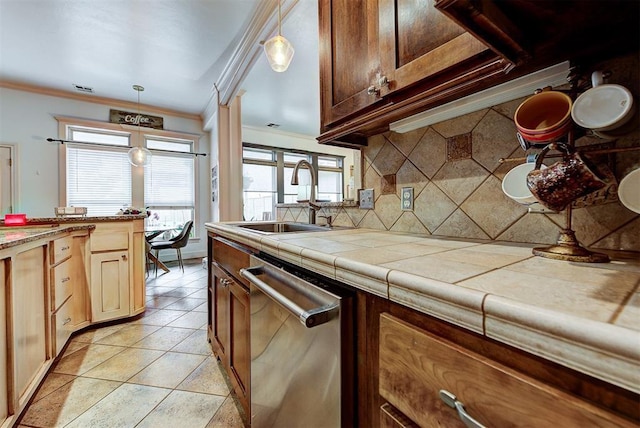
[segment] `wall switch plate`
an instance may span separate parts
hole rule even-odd
[[[413,200],[413,188],[411,187],[403,187],[401,193],[401,209],[405,211],[413,211],[414,207]]]
[[[374,189],[361,189],[359,192],[359,205],[360,209],[374,209]]]

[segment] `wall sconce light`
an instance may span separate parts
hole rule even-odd
[[[281,2],[278,0],[278,35],[270,39],[264,43],[264,48],[267,58],[272,69],[277,72],[282,72],[286,71],[294,55],[294,49],[291,43],[281,35]]]
[[[134,166],[143,166],[149,165],[151,161],[152,153],[146,148],[141,146],[137,146],[131,148],[128,152],[128,159],[130,163]],[[137,91],[138,115],[137,119],[138,125],[138,133],[139,137],[141,136],[140,123],[140,92],[144,91],[144,87],[140,85],[133,85],[133,89]]]

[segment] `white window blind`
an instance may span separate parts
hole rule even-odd
[[[128,161],[126,149],[112,149],[92,148],[88,146],[75,146],[67,143],[67,178],[66,182],[67,200],[67,205],[71,206],[88,207],[88,215],[115,215],[123,206],[130,207],[132,202],[131,166]]]
[[[152,157],[151,164],[145,167],[144,178],[145,206],[156,207],[194,208],[195,204],[194,183],[194,158],[190,156],[177,155],[168,155],[157,152],[154,152]]]

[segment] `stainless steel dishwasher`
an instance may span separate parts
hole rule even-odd
[[[354,426],[354,365],[355,343],[353,339],[353,291],[342,287],[336,282],[267,256],[251,257],[251,268],[241,269],[241,275],[250,281],[251,345],[251,378],[250,391],[252,428],[275,427],[299,427],[304,428]]]

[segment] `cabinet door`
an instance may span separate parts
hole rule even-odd
[[[229,307],[230,315],[229,319],[230,337],[231,341],[230,346],[229,363],[233,376],[232,381],[236,387],[235,389],[246,410],[249,410],[249,390],[251,357],[250,352],[250,319],[249,292],[242,286],[233,280],[229,287],[230,294]]]
[[[7,362],[7,351],[8,347],[6,331],[7,324],[6,301],[6,271],[5,260],[0,260],[0,426],[8,416],[8,392],[7,387],[8,383]]]
[[[382,75],[388,79],[388,84],[379,86],[382,96],[401,90],[421,81],[431,80],[427,86],[433,86],[439,92],[466,82],[484,77],[488,74],[505,71],[510,67],[510,63],[503,61],[485,45],[441,12],[434,8],[434,0],[379,0],[380,40],[380,51]]]
[[[12,277],[11,281],[12,285],[13,350],[14,372],[14,399],[19,400],[27,390],[39,370],[47,359],[47,350],[48,336],[46,328],[46,321],[45,308],[49,305],[45,301],[45,289],[46,281],[45,262],[46,247],[37,247],[15,255],[13,262]]]
[[[483,425],[491,427],[515,426],[546,427],[552,426],[573,427],[631,427],[635,424],[577,398],[565,392],[544,384],[387,314],[381,314],[380,319],[379,391],[382,397],[419,426],[464,426],[455,409],[448,406],[441,397],[441,389],[454,394],[470,416]]]
[[[91,255],[91,290],[92,318],[93,322],[103,321],[117,318],[129,315],[129,274],[128,251],[114,251],[112,252],[100,253]]]
[[[212,307],[212,326],[213,340],[212,344],[214,349],[225,366],[228,366],[228,358],[227,351],[229,343],[229,288],[231,281],[227,274],[214,263],[211,266],[212,283],[213,301],[210,303]]]
[[[374,84],[376,76],[380,71],[378,48],[378,17],[377,0],[319,0],[320,58],[321,122],[321,128],[339,121],[376,103],[380,103],[382,99],[375,94],[368,94],[368,88]]]

